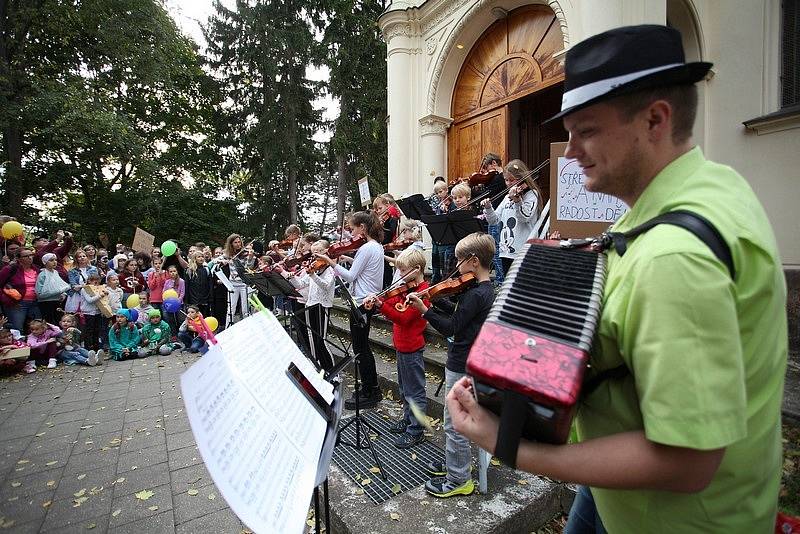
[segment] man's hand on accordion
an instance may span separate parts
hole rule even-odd
[[[477,444],[485,450],[493,454],[497,439],[499,420],[497,416],[478,404],[474,394],[471,378],[462,377],[453,387],[447,396],[447,404],[450,416],[455,430]]]

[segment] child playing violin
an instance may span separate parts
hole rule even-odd
[[[377,197],[373,200],[373,210],[383,225],[383,238],[380,244],[385,245],[394,241],[397,234],[401,214],[396,206],[392,206],[393,198],[388,193]],[[392,278],[391,266],[386,262],[384,270],[383,283],[383,288],[387,287],[391,284]]]
[[[453,336],[454,341],[449,347],[445,372],[446,388],[448,392],[465,373],[467,356],[476,337],[492,306],[494,299],[494,290],[489,275],[495,248],[493,237],[483,233],[473,233],[460,240],[455,247],[455,255],[458,262],[458,270],[462,275],[473,273],[477,282],[461,294],[456,305],[450,305],[445,301],[437,301],[438,310],[430,307],[413,292],[408,295],[407,300],[430,324],[444,336]],[[426,491],[438,497],[446,498],[456,495],[470,495],[474,490],[474,483],[470,476],[471,452],[469,440],[454,430],[451,418],[445,405],[444,420],[446,439],[446,462],[437,461],[429,462],[426,466],[432,477],[426,484]]]
[[[406,449],[424,441],[423,427],[411,413],[409,402],[413,402],[424,414],[427,407],[423,354],[425,346],[424,332],[427,322],[418,310],[410,306],[406,307],[404,311],[397,311],[395,304],[404,302],[406,297],[403,286],[420,292],[428,288],[428,284],[424,280],[426,261],[424,254],[419,250],[409,248],[401,253],[395,260],[397,271],[405,282],[398,290],[398,295],[383,299],[377,296],[367,297],[364,302],[365,309],[378,309],[393,325],[393,343],[396,349],[396,357],[399,387],[404,409],[404,417],[390,427],[390,432],[399,434],[394,443],[397,448]],[[424,305],[429,305],[428,300],[423,300]]]

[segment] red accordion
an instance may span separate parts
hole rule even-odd
[[[600,319],[606,264],[606,255],[587,249],[567,249],[559,247],[560,241],[530,240],[512,266],[489,315],[473,345],[467,361],[467,373],[472,377],[479,402],[502,417],[496,455],[510,465],[515,465],[516,452],[520,438],[558,444],[566,442],[576,408],[593,338]]]

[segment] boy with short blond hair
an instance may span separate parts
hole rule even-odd
[[[410,403],[414,403],[424,414],[427,407],[427,401],[425,385],[425,369],[423,355],[425,344],[424,333],[427,323],[419,311],[410,305],[402,311],[396,309],[395,304],[405,302],[406,296],[402,294],[385,300],[373,297],[366,298],[364,304],[367,309],[375,307],[393,324],[393,344],[396,350],[396,361],[400,394],[404,408],[403,418],[390,426],[390,432],[399,434],[394,443],[397,448],[406,449],[424,441],[423,426],[412,414]],[[424,280],[426,261],[425,255],[419,249],[406,249],[394,260],[397,271],[404,281],[415,286],[413,291],[422,291],[429,286]]]
[[[437,301],[436,305],[438,309],[430,308],[413,293],[408,296],[409,301],[435,329],[445,336],[453,336],[453,343],[449,345],[445,374],[447,392],[466,374],[466,360],[473,343],[494,302],[494,290],[489,274],[495,247],[494,239],[486,233],[473,233],[460,240],[456,245],[455,252],[460,274],[474,273],[477,282],[460,295],[457,304],[453,305],[445,301]],[[444,498],[459,495],[470,495],[474,490],[474,483],[469,470],[472,462],[470,441],[454,430],[449,412],[445,406],[444,419],[446,439],[446,462],[434,461],[428,463],[427,468],[432,477],[426,484],[426,490],[435,496]]]

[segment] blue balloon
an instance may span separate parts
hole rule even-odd
[[[135,309],[129,309],[130,318],[130,322],[136,322],[138,319],[139,314],[137,310]]]
[[[177,313],[181,308],[181,302],[176,298],[169,298],[163,302],[163,308],[168,312],[173,313]]]

